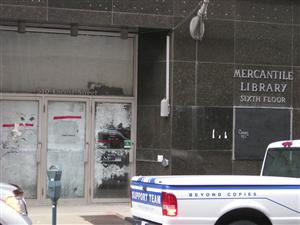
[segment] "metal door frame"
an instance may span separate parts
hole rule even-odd
[[[37,127],[38,125],[37,142],[36,156],[37,170],[36,184],[37,192],[37,198],[35,199],[28,199],[28,201],[34,201],[42,199],[43,193],[43,188],[42,190],[43,185],[41,181],[43,176],[43,163],[42,159],[43,151],[43,144],[42,139],[43,141],[42,132],[43,128],[44,130],[43,123],[43,100],[41,96],[30,96],[14,94],[2,94],[1,92],[0,96],[0,100],[3,101],[31,101],[38,102],[38,120]]]
[[[77,203],[82,203],[86,202],[87,196],[88,185],[89,173],[89,159],[88,157],[90,149],[89,148],[89,138],[90,134],[89,133],[90,129],[89,128],[91,121],[89,110],[90,106],[90,100],[83,96],[56,96],[48,95],[44,97],[44,117],[43,121],[45,122],[45,129],[43,137],[44,149],[43,161],[44,163],[43,174],[47,175],[47,156],[48,134],[48,106],[49,102],[78,102],[85,103],[85,138],[84,161],[84,194],[83,198],[60,199],[59,202],[64,203],[70,203],[68,202],[74,203],[79,202]],[[47,190],[47,178],[42,180],[43,186],[44,193],[43,200],[49,201],[46,196]],[[63,177],[63,171],[62,174]]]
[[[37,101],[39,106],[38,113],[38,140],[37,157],[39,161],[37,168],[37,199],[26,199],[30,205],[50,204],[50,200],[46,198],[47,192],[47,177],[46,173],[47,169],[47,148],[48,126],[47,128],[48,120],[48,101],[73,102],[85,102],[86,106],[86,141],[89,145],[86,156],[88,161],[85,164],[85,182],[84,187],[85,189],[83,198],[75,199],[74,198],[68,199],[60,199],[59,204],[78,203],[116,202],[128,202],[128,198],[120,198],[94,199],[92,193],[94,173],[93,148],[95,144],[94,135],[94,130],[95,126],[93,122],[95,118],[94,112],[96,103],[126,103],[131,104],[131,140],[132,144],[130,152],[130,177],[135,175],[136,171],[136,132],[137,110],[137,101],[136,97],[99,96],[87,96],[53,95],[31,94],[18,94],[0,93],[0,100],[29,101]]]
[[[93,123],[92,124],[91,128],[92,132],[91,139],[91,149],[89,158],[94,160],[95,132],[95,107],[97,103],[126,103],[131,105],[131,148],[129,154],[129,177],[131,177],[135,175],[136,162],[136,126],[136,109],[135,98],[131,97],[127,98],[96,98],[92,100],[91,108],[92,118]],[[127,202],[130,200],[127,198],[95,198],[93,197],[94,177],[95,173],[94,171],[95,165],[95,161],[91,159],[90,168],[90,186],[88,202],[92,203],[103,202]]]

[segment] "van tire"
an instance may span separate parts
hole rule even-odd
[[[248,220],[236,220],[238,221],[233,221],[227,224],[228,225],[260,225],[252,221]]]

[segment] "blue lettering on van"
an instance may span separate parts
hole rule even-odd
[[[151,192],[147,192],[139,190],[132,190],[132,198],[131,198],[133,202],[138,202],[155,206],[161,206],[161,193]]]

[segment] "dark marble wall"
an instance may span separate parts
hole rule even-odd
[[[199,6],[199,0],[43,0],[0,0],[0,20],[1,24],[12,23],[21,20],[41,26],[68,26],[73,23],[92,30],[105,28],[111,30],[127,27],[139,33],[138,79],[137,174],[258,174],[261,163],[261,149],[257,157],[243,157],[239,160],[233,160],[235,148],[233,137],[238,126],[235,122],[247,120],[238,114],[239,107],[274,107],[289,111],[292,107],[292,129],[288,119],[284,119],[279,128],[284,128],[285,133],[272,138],[290,137],[288,131],[293,130],[293,138],[300,138],[300,92],[300,2],[295,0],[210,0],[203,41],[196,41],[191,38],[189,32],[189,22]],[[284,81],[287,87],[284,93],[268,94],[268,96],[283,97],[287,101],[279,103],[253,102],[241,103],[241,82],[254,82],[250,79],[237,79],[233,77],[235,70],[244,68],[251,69],[292,71],[294,80]],[[160,100],[165,97],[165,37],[168,32],[171,36],[171,114],[169,118],[160,118]],[[271,118],[271,121],[279,119],[284,115],[254,110],[254,116]],[[165,168],[154,161],[159,153],[170,160],[170,166]],[[268,131],[268,120],[261,119],[261,126]],[[266,133],[266,141],[272,135],[271,131]],[[282,81],[272,80],[270,84],[282,83]],[[259,136],[252,140],[259,142]],[[266,93],[256,93],[261,97]]]

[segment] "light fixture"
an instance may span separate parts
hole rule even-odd
[[[123,27],[122,29],[121,27],[120,34],[120,38],[123,39],[128,39],[128,30],[127,29]]]
[[[74,37],[78,36],[78,24],[71,24],[70,27],[70,35]]]
[[[18,25],[17,29],[18,33],[25,33],[26,31],[26,23],[23,21],[18,21]]]
[[[209,0],[203,0],[203,3],[197,14],[197,16],[193,17],[190,23],[190,33],[192,38],[196,40],[200,40],[201,41],[204,35],[205,28],[204,21],[206,19],[207,13],[207,9],[209,2]]]

